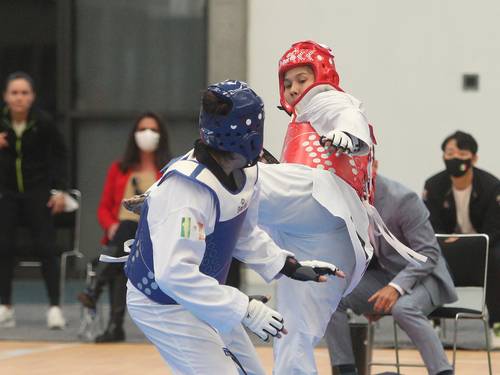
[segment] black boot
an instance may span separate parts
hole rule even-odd
[[[104,343],[121,342],[125,341],[125,333],[121,324],[120,325],[114,324],[116,323],[111,322],[108,326],[104,333],[96,337],[95,342],[98,343]]]
[[[356,375],[358,374],[356,366],[353,364],[344,364],[346,365],[332,366],[332,374],[335,375]]]

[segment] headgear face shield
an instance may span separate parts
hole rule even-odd
[[[227,103],[230,107],[230,111],[225,115],[221,115],[205,112],[202,107],[199,119],[200,135],[202,142],[217,150],[232,152],[242,155],[246,159],[247,165],[252,165],[256,163],[263,146],[264,122],[264,105],[262,100],[245,82],[234,80],[227,80],[208,87],[208,91],[212,92],[217,98]]]
[[[322,84],[329,84],[337,88],[339,84],[339,77],[334,64],[334,58],[332,50],[327,46],[311,41],[302,41],[293,44],[284,54],[279,61],[279,68],[278,72],[279,76],[280,103],[287,113],[291,114],[297,102],[312,88]],[[286,72],[292,69],[301,66],[309,66],[313,71],[315,78],[315,82],[310,86],[292,103],[288,103],[285,98],[284,91],[284,77]]]

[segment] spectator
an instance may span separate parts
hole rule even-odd
[[[114,256],[125,255],[123,251],[123,244],[126,240],[134,238],[139,216],[127,210],[121,204],[122,199],[128,198],[136,194],[141,194],[155,182],[161,175],[159,170],[170,160],[167,131],[159,117],[155,113],[147,112],[139,117],[130,132],[125,152],[122,159],[113,163],[109,169],[98,209],[98,220],[105,232],[103,243],[107,245],[107,251]],[[109,321],[107,328],[104,333],[96,337],[96,343],[125,341],[125,334],[123,328],[123,323],[126,305],[126,277],[123,271],[123,265],[114,263],[100,263],[97,269],[96,281],[93,288],[89,288],[78,295],[78,299],[88,308],[95,309],[97,301],[102,292],[105,285],[109,284],[110,303],[111,307]]]
[[[427,262],[419,266],[408,263],[394,251],[382,237],[376,236],[374,242],[374,255],[367,271],[354,291],[342,300],[329,325],[326,336],[331,358],[337,374],[357,374],[353,353],[346,309],[351,309],[358,314],[374,314],[374,320],[378,319],[381,314],[390,313],[398,324],[407,334],[416,346],[420,353],[430,374],[453,374],[452,368],[448,361],[441,343],[427,316],[431,312],[439,306],[456,300],[456,295],[451,277],[442,256],[431,225],[428,219],[429,213],[417,195],[398,183],[379,175],[377,179],[375,195],[375,206],[391,232],[401,241],[416,251],[429,257]]]
[[[425,184],[423,198],[430,212],[430,219],[436,233],[485,233],[489,235],[490,241],[489,262],[486,298],[492,335],[491,346],[500,347],[500,199],[500,182],[496,177],[485,171],[475,167],[478,159],[477,153],[478,145],[475,139],[469,134],[458,131],[445,138],[441,146],[446,169],[428,179]]]
[[[33,79],[25,72],[15,72],[7,77],[3,98],[6,105],[1,115],[0,132],[0,302],[0,326],[15,327],[15,317],[12,305],[12,284],[15,255],[16,231],[22,218],[30,231],[34,242],[34,248],[41,261],[41,269],[48,293],[50,305],[47,315],[47,326],[52,329],[64,327],[65,321],[60,306],[60,293],[59,286],[60,274],[55,247],[55,234],[52,215],[62,212],[65,206],[65,202],[63,190],[67,188],[67,171],[66,164],[67,152],[62,136],[49,116],[45,113],[32,107],[36,97]],[[52,189],[58,190],[56,194],[51,194]]]

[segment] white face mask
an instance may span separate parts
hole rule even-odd
[[[145,130],[136,131],[134,134],[135,140],[138,146],[142,151],[147,152],[152,152],[156,150],[158,146],[160,138],[160,134],[150,129],[143,129]]]

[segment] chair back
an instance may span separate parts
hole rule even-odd
[[[485,293],[487,285],[487,281],[489,245],[489,236],[481,233],[479,234],[436,234],[436,236],[456,287],[477,287],[482,289],[482,301],[481,306],[484,311],[485,299]]]
[[[55,228],[67,228],[71,230],[72,234],[72,248],[68,249],[64,249],[63,251],[79,251],[80,241],[81,207],[82,204],[81,193],[78,189],[72,189],[67,192],[76,202],[77,206],[74,210],[70,212],[66,212],[59,214],[54,217],[55,223]]]
[[[78,206],[75,210],[68,212],[63,212],[53,216],[55,232],[55,250],[58,255],[70,251],[74,251],[79,249],[80,235],[81,199],[81,194],[79,190],[73,189],[67,192],[76,202]],[[31,236],[31,232],[27,226],[26,219],[21,217],[20,225],[17,229],[16,245],[16,257],[21,259],[19,265],[24,266],[38,266],[38,259],[33,240]]]

